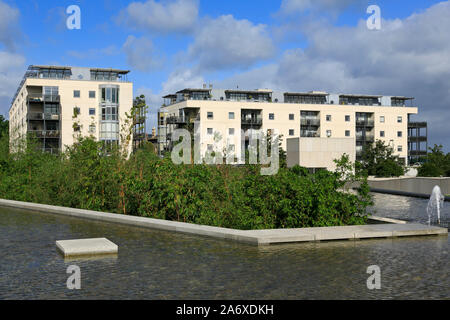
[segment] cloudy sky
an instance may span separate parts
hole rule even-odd
[[[149,127],[156,126],[155,114],[161,103],[161,95],[210,82],[216,88],[235,87],[251,89],[264,88],[291,91],[322,90],[337,93],[359,93],[413,96],[421,114],[414,119],[428,121],[430,143],[440,143],[450,152],[450,5],[450,1],[414,0],[245,0],[159,0],[137,1],[115,0],[46,1],[30,0],[0,0],[0,114],[7,115],[12,97],[28,65],[41,64],[122,68],[131,70],[130,78],[134,83],[135,94],[146,94],[150,107]],[[66,8],[74,3],[81,8],[81,30],[68,30]],[[368,30],[366,21],[369,17],[367,7],[374,4],[381,8],[381,30]]]

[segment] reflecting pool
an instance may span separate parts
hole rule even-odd
[[[392,299],[449,299],[449,240],[447,236],[440,236],[292,244],[260,247],[202,237],[116,225],[0,207],[0,299]],[[119,256],[96,259],[64,260],[56,250],[55,240],[97,237],[106,237],[119,246]],[[376,215],[425,223],[428,219],[426,212],[427,199],[375,194]],[[70,290],[66,288],[67,267],[74,264],[81,268],[81,290]],[[367,290],[366,282],[369,275],[366,271],[369,265],[378,265],[381,269],[381,290]],[[449,224],[450,206],[446,201],[442,215],[443,223]]]

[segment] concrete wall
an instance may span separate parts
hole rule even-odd
[[[297,164],[303,167],[310,168],[325,168],[328,170],[333,171],[337,168],[333,160],[341,158],[343,154],[349,155],[350,161],[354,162],[356,155],[356,148],[354,139],[350,138],[296,138],[292,139],[287,139],[287,164],[289,168]]]
[[[440,186],[441,190],[444,195],[450,195],[450,178],[427,178],[417,177],[415,178],[404,178],[382,179],[369,179],[369,186],[372,188],[406,192],[427,195],[431,194],[433,187],[437,185]]]

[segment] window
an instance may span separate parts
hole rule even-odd
[[[289,120],[294,120],[294,114],[289,114]]]
[[[207,150],[209,151],[213,151],[213,145],[212,144],[208,144],[207,146]]]
[[[213,120],[213,112],[207,112],[207,119],[209,120]]]
[[[398,123],[402,123],[402,116],[398,116],[397,121]]]
[[[274,118],[274,113],[269,113],[269,120],[274,120],[275,116]]]
[[[80,98],[80,91],[78,90],[74,90],[73,92],[74,98]]]
[[[95,115],[96,112],[94,111],[96,111],[95,108],[89,108],[89,115]]]
[[[397,134],[398,137],[402,137],[402,131],[398,131]]]
[[[89,91],[89,98],[95,98],[95,91]]]
[[[77,117],[81,112],[79,107],[74,107],[73,109],[74,117]]]
[[[58,94],[58,87],[49,87],[45,86],[44,89],[44,95],[49,96],[57,96]]]
[[[235,119],[235,113],[233,112],[229,112],[229,119]]]
[[[207,128],[207,133],[208,135],[212,135],[213,133],[213,128]]]
[[[350,137],[350,130],[346,130],[345,132],[345,136],[348,137]]]
[[[350,118],[351,120],[350,115],[346,115],[345,117],[345,121],[348,122],[352,121],[350,120]]]
[[[294,136],[294,129],[289,129],[289,136]]]
[[[332,133],[332,131],[331,130],[327,130],[326,133],[327,137],[331,137]]]
[[[91,133],[95,133],[96,131],[96,125],[90,125],[89,128],[89,132]]]
[[[118,121],[118,107],[108,106],[102,106],[102,120],[111,121]]]
[[[397,148],[398,153],[399,152],[402,152],[403,150],[402,146],[400,144]]]
[[[80,130],[81,129],[79,124],[74,123],[73,127],[74,131],[75,132],[79,132]]]
[[[235,145],[234,144],[230,144],[228,147],[228,149],[230,152],[234,152],[235,150]]]
[[[108,88],[103,88],[102,87],[101,92],[102,98],[101,96],[102,102],[117,103],[119,102],[119,88],[111,87],[106,87]]]
[[[384,123],[385,121],[385,117],[384,116],[380,116],[380,123]]]
[[[229,135],[234,135],[235,133],[235,129],[233,128],[229,128]]]
[[[326,115],[326,121],[330,122],[332,118],[332,116],[330,115]]]
[[[385,131],[380,131],[380,137],[385,137]]]

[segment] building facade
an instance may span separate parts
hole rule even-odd
[[[359,159],[365,145],[381,140],[394,148],[395,153],[406,163],[408,162],[408,124],[409,116],[418,113],[418,107],[408,106],[414,98],[395,96],[359,95],[349,94],[332,94],[324,92],[279,92],[266,89],[250,90],[228,90],[205,88],[200,89],[185,89],[164,97],[165,101],[158,115],[158,147],[161,154],[173,148],[172,133],[176,128],[186,128],[199,137],[201,154],[215,149],[217,145],[217,136],[221,137],[222,143],[232,147],[235,151],[236,157],[240,158],[242,142],[248,144],[248,137],[252,130],[261,130],[265,133],[275,132],[282,136],[282,147],[289,152],[287,145],[288,139],[297,138],[299,147],[303,146],[303,159],[310,159],[306,162],[300,162],[303,166],[313,168],[323,155],[319,153],[306,155],[307,150],[323,149],[328,144],[322,139],[341,139],[346,147],[346,151],[355,153],[350,158]],[[350,138],[354,148],[349,148],[347,142]],[[315,147],[311,145],[314,141],[319,145]],[[241,129],[245,137],[241,140]]]
[[[49,66],[34,66],[29,67],[14,97],[9,111],[10,127],[10,144],[12,152],[16,151],[26,136],[31,134],[37,138],[40,148],[45,151],[54,153],[64,151],[67,146],[71,146],[80,136],[91,136],[107,145],[119,144],[120,140],[121,127],[126,117],[124,113],[129,113],[133,104],[133,84],[127,81],[127,75],[130,71],[110,69]]]

